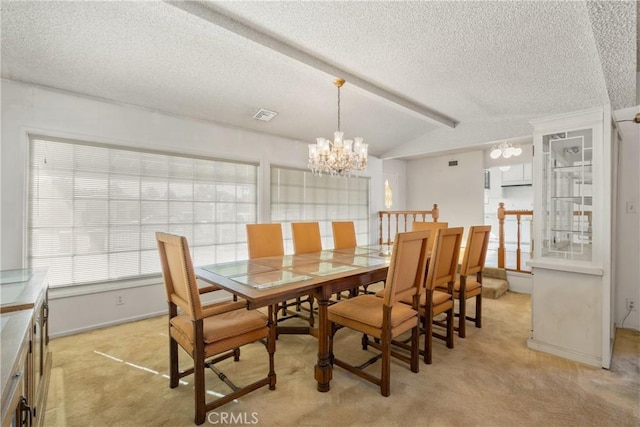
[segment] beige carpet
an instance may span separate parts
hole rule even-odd
[[[593,368],[528,349],[526,343],[530,327],[530,300],[528,295],[509,292],[498,300],[484,299],[484,328],[468,327],[467,339],[456,339],[456,349],[449,350],[436,339],[433,365],[428,366],[421,362],[419,374],[412,373],[401,362],[392,362],[391,397],[383,398],[375,386],[336,367],[329,393],[317,393],[313,374],[317,345],[313,337],[286,335],[278,339],[276,355],[277,390],[262,388],[211,413],[205,425],[255,424],[265,426],[613,426],[640,426],[640,389],[639,378],[640,334],[636,331],[618,330],[612,370]],[[166,318],[161,317],[52,340],[53,368],[45,424],[51,426],[194,426],[192,377],[185,377],[188,384],[169,390],[167,374],[168,358]],[[261,344],[244,347],[241,362],[224,362],[223,371],[240,384],[267,372],[266,351]],[[342,329],[337,335],[336,353],[346,360],[363,361],[368,358],[358,345],[360,337]],[[210,372],[208,384],[209,390],[225,393],[229,390]],[[368,369],[380,372],[378,363]]]

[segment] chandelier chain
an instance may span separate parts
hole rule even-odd
[[[341,123],[340,117],[341,109],[340,89],[340,86],[338,86],[337,101],[338,99],[337,118],[337,130],[340,131]]]

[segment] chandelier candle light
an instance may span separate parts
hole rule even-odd
[[[334,84],[338,89],[338,112],[337,116],[338,122],[337,130],[334,134],[333,142],[324,138],[317,138],[317,144],[309,144],[309,153],[308,166],[313,172],[320,175],[324,172],[334,176],[350,176],[353,171],[358,171],[365,170],[367,165],[368,148],[368,144],[363,143],[363,138],[356,136],[353,140],[343,139],[344,134],[340,129],[340,89],[346,80],[338,78],[334,80]]]

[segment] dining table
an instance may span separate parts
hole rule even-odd
[[[195,269],[196,276],[203,281],[227,291],[243,299],[250,310],[277,304],[284,301],[311,294],[317,302],[318,310],[318,323],[306,328],[305,332],[317,337],[318,343],[317,361],[314,371],[318,391],[323,392],[329,391],[332,374],[331,355],[329,349],[330,335],[327,308],[332,301],[332,295],[341,292],[354,290],[361,286],[386,280],[392,246],[376,244],[351,248],[327,250],[305,254],[276,256],[198,266]]]

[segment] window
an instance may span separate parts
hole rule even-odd
[[[283,229],[285,248],[285,253],[293,253],[293,247],[289,223],[305,221],[319,221],[323,248],[333,248],[331,221],[338,220],[349,220],[354,221],[358,244],[368,244],[369,218],[369,178],[357,177],[334,177],[325,175],[319,176],[307,171],[275,167],[271,168],[271,221],[283,223]]]
[[[108,281],[159,273],[161,269],[155,239],[155,231],[164,231],[187,236],[195,265],[247,258],[245,223],[257,222],[257,165],[158,153],[137,151],[84,143],[37,138],[33,137],[30,142],[30,161],[28,239],[28,257],[30,266],[49,266],[50,286],[56,286]]]

